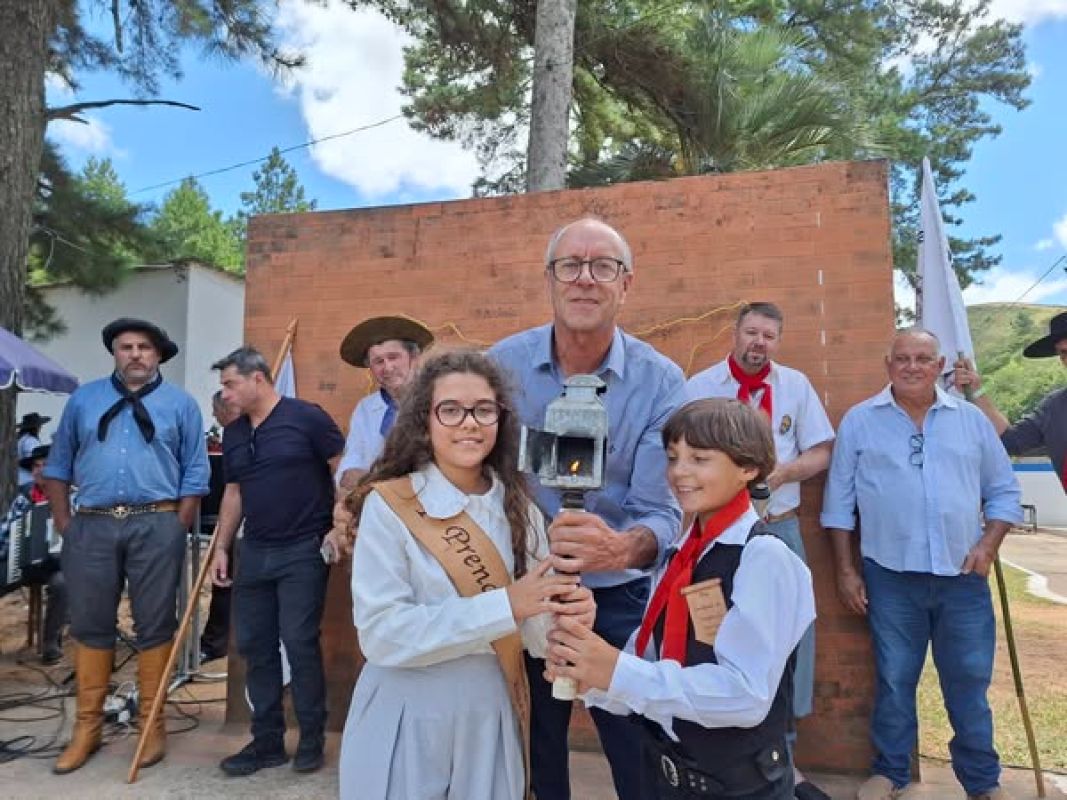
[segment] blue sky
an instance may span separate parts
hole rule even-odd
[[[191,51],[184,60],[185,78],[165,84],[159,96],[198,105],[202,110],[111,108],[89,114],[90,125],[64,123],[51,125],[48,132],[76,168],[91,155],[110,156],[135,201],[159,202],[171,187],[160,184],[265,156],[274,145],[284,148],[391,119],[399,113],[403,38],[389,22],[367,10],[355,13],[334,0],[324,6],[292,0],[283,0],[278,20],[283,40],[306,52],[310,64],[281,83],[253,64],[206,60]],[[1063,154],[1067,133],[1067,0],[993,0],[996,13],[1025,24],[1027,57],[1034,79],[1028,95],[1033,103],[1023,112],[992,106],[1003,135],[977,145],[965,183],[979,198],[964,210],[964,235],[1002,234],[1003,265],[965,293],[967,302],[1014,301],[1067,250],[1067,161]],[[457,144],[434,141],[409,129],[402,119],[286,154],[309,194],[326,210],[467,196],[478,171],[474,157]],[[215,206],[229,213],[238,208],[240,192],[251,188],[253,165],[201,179]],[[55,84],[48,91],[52,104],[130,95],[130,90],[108,74],[82,75],[80,91],[73,97]],[[1067,272],[1059,267],[1026,296],[1026,302],[1067,303]]]

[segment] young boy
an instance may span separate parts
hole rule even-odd
[[[761,523],[749,500],[748,487],[764,479],[774,466],[774,445],[768,422],[759,412],[735,400],[711,399],[688,403],[669,419],[661,434],[668,456],[668,481],[692,527],[681,537],[659,574],[641,626],[621,653],[588,630],[561,617],[553,634],[548,677],[567,676],[576,679],[587,703],[620,715],[639,714],[645,730],[645,796],[675,799],[792,800],[793,772],[785,736],[791,725],[792,651],[815,616],[810,573],[804,563]]]

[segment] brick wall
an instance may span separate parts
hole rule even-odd
[[[399,312],[421,319],[445,341],[485,344],[550,318],[541,261],[548,236],[561,224],[588,213],[599,216],[623,232],[633,248],[637,275],[621,316],[622,327],[647,339],[691,374],[725,355],[736,305],[743,300],[772,300],[784,308],[786,324],[781,360],[808,373],[836,425],[844,411],[885,384],[880,354],[894,327],[886,162],[831,164],[777,171],[701,177],[598,189],[372,209],[258,217],[250,223],[247,263],[246,338],[272,358],[292,317],[300,318],[294,351],[299,396],[321,404],[345,427],[354,404],[370,387],[367,373],[346,366],[338,357],[338,344],[352,325],[368,316]],[[805,486],[803,519],[819,609],[816,712],[801,728],[800,762],[829,769],[862,770],[868,765],[867,723],[872,695],[871,660],[864,622],[843,612],[834,595],[830,548],[816,525],[821,482]],[[331,727],[342,726],[358,662],[351,622],[346,569],[333,570],[324,639],[330,687]]]

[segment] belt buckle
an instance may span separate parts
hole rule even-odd
[[[662,754],[660,761],[660,765],[662,773],[672,788],[678,788],[681,782],[679,770],[677,766],[669,756]]]
[[[113,517],[118,520],[123,520],[130,516],[131,512],[131,506],[124,504],[120,504],[113,507],[110,512]]]

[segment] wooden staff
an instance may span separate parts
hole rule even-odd
[[[994,560],[994,568],[998,586],[998,592],[1002,610],[1002,615],[1016,695],[1019,703],[1022,720],[1034,771],[1038,798],[1046,797],[1042,770],[1031,720],[1029,715],[1011,619],[1009,601],[1001,561],[998,553]],[[964,398],[969,402],[974,402],[973,391],[968,385],[963,387]],[[962,351],[958,351],[957,365],[968,363]]]
[[[208,545],[200,570],[192,588],[167,661],[153,703],[140,734],[137,747],[127,777],[127,782],[131,784],[136,781],[139,771],[139,762],[147,742],[147,733],[153,726],[162,708],[168,693],[168,678],[172,671],[182,643],[188,632],[201,589],[211,567],[219,533],[219,526],[216,524]],[[287,327],[286,333],[273,366],[272,376],[276,378],[279,370],[292,346],[298,322],[298,318],[293,318]]]
[[[153,703],[140,734],[138,744],[126,781],[131,784],[136,781],[139,770],[139,762],[147,742],[147,734],[152,728],[165,702],[168,690],[168,681],[182,643],[189,629],[195,606],[199,599],[199,593],[211,567],[220,527],[216,524],[198,575],[190,594],[188,603],[182,618],[156,692]]]
[[[276,381],[279,372],[286,356],[290,352],[295,336],[298,323],[298,318],[294,317],[287,326],[286,333],[279,351],[273,364],[272,377]]]
[[[1027,706],[1018,656],[1016,648],[1006,586],[999,554],[994,561],[994,566],[998,587],[1006,638],[1016,694],[1018,701],[1034,772],[1038,798],[1046,797],[1042,770],[1033,729]]]

